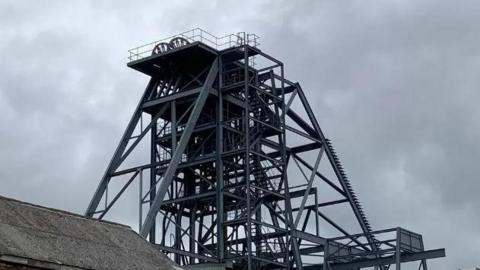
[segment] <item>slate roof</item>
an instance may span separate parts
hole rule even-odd
[[[177,266],[151,244],[143,239],[129,227],[120,224],[92,219],[64,211],[47,208],[0,196],[0,258],[24,258],[30,261],[37,261],[83,269],[106,270],[159,270],[182,269]]]

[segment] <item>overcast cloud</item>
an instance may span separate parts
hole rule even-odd
[[[241,31],[253,32],[261,36],[261,49],[285,62],[287,78],[301,83],[327,136],[332,140],[375,229],[401,226],[423,234],[427,248],[447,247],[447,258],[431,261],[430,269],[448,270],[480,265],[480,165],[480,90],[480,1],[423,1],[413,0],[391,1],[153,1],[14,1],[2,0],[0,8],[0,195],[79,213],[83,213],[144,88],[148,78],[126,67],[128,49],[147,42],[198,27],[219,35]]]

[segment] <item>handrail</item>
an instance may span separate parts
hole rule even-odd
[[[240,47],[238,46],[248,45],[256,48],[259,44],[258,40],[259,38],[256,34],[241,32],[234,34],[230,34],[218,37],[200,28],[194,28],[194,29],[159,40],[148,43],[128,50],[129,53],[128,60],[133,61],[141,59],[150,56],[155,46],[161,43],[168,42],[174,38],[179,37],[183,38],[190,42],[200,42],[217,50],[222,50],[234,47]]]
[[[372,256],[380,254],[395,252],[397,246],[401,252],[412,253],[424,251],[423,240],[421,235],[399,227],[388,229],[369,232],[373,235],[379,236],[377,242],[379,249],[378,251],[365,250],[364,252],[359,252],[360,245],[353,244],[353,239],[359,240],[363,237],[367,237],[365,233],[361,233],[347,236],[337,237],[327,239],[328,245],[330,245],[328,256],[329,260],[334,260],[332,261],[340,260],[351,257],[357,257],[355,258]],[[350,240],[347,244],[346,240]]]

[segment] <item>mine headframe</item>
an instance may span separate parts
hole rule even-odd
[[[394,264],[398,270],[402,262],[417,261],[426,270],[426,259],[445,256],[444,249],[425,250],[421,235],[399,228],[377,231],[373,231],[348,178],[331,143],[324,135],[301,86],[284,78],[284,65],[258,48],[258,37],[253,34],[239,33],[218,38],[200,29],[195,29],[184,33],[130,50],[128,66],[149,76],[150,80],[92,199],[85,216],[102,219],[117,206],[120,199],[135,181],[138,185],[138,208],[139,234],[146,238],[179,264],[188,268],[203,267],[242,269],[356,269],[370,267],[385,269]],[[356,229],[358,234],[349,233]]]

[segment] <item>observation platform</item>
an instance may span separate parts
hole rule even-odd
[[[245,57],[243,47],[248,46],[248,57],[259,54],[258,43],[259,36],[243,32],[217,37],[199,28],[195,29],[137,47],[129,50],[129,54],[127,66],[150,76],[173,76],[176,71],[187,71],[193,73],[197,73],[207,66],[211,64],[215,57],[221,53],[225,60],[231,61],[240,60]]]

